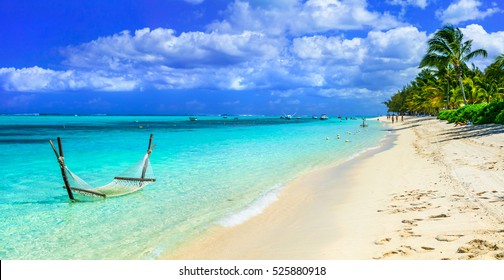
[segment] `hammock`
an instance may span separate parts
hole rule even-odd
[[[114,177],[113,181],[103,186],[94,188],[70,170],[66,165],[64,161],[63,151],[60,137],[57,138],[58,142],[59,154],[51,140],[49,141],[51,145],[59,163],[64,183],[69,197],[72,201],[76,200],[76,195],[88,197],[101,198],[112,197],[126,195],[137,191],[154,182],[153,174],[149,159],[151,153],[155,146],[152,146],[153,135],[151,134],[148,148],[143,158],[119,176]]]

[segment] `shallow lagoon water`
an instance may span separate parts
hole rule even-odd
[[[284,120],[277,117],[240,116],[238,120],[213,116],[198,117],[198,121],[191,122],[187,117],[146,116],[0,116],[0,165],[2,169],[0,192],[0,259],[151,259],[190,240],[212,225],[232,226],[241,223],[259,212],[275,200],[278,193],[289,180],[312,170],[345,161],[366,150],[377,146],[387,133],[380,123],[370,120],[367,128],[360,128],[361,121],[332,118],[326,121],[315,120],[308,117],[297,120]],[[66,163],[71,170],[93,186],[103,186],[140,159],[146,151],[150,132],[154,134],[155,149],[150,159],[157,182],[134,194],[92,202],[69,203],[55,156],[47,140],[60,136],[63,140]]]

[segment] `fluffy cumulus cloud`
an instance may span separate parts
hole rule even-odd
[[[368,64],[372,67],[386,64],[390,65],[389,69],[402,69],[409,66],[418,65],[418,64],[426,50],[426,46],[425,43],[427,39],[426,33],[420,31],[415,27],[410,26],[393,29],[385,32],[381,31],[371,31],[368,36],[367,40],[370,51],[369,60],[376,61],[379,65]]]
[[[389,0],[386,2],[392,5],[397,5],[405,7],[407,6],[411,6],[418,7],[424,9],[426,8],[428,4],[429,4],[427,0]]]
[[[257,0],[246,2],[237,0],[224,13],[225,19],[210,23],[205,32],[199,31],[186,32],[178,34],[173,29],[161,28],[154,29],[144,28],[133,32],[125,31],[61,50],[63,57],[62,68],[68,70],[55,70],[36,67],[19,69],[11,68],[0,68],[0,88],[6,91],[59,91],[76,90],[115,91],[186,89],[249,90],[263,90],[280,99],[290,96],[317,95],[323,97],[380,97],[395,91],[410,81],[418,72],[418,64],[425,51],[428,34],[411,25],[402,23],[389,14],[371,10],[364,1],[311,0],[305,1],[288,0],[272,1]],[[480,25],[471,25],[462,30],[467,37],[475,40],[475,47],[484,47],[491,54],[503,53],[504,37],[503,32],[487,33]],[[401,1],[395,0],[388,3],[418,6],[422,9],[428,1]],[[342,30],[359,30],[359,36],[347,37]]]
[[[364,94],[363,88],[376,88],[381,84],[375,82],[375,77],[396,76],[405,68],[416,66],[424,50],[426,35],[415,27],[407,26],[384,31],[369,31],[367,36],[347,39],[342,36],[311,35],[288,38],[263,34],[256,31],[244,31],[240,33],[192,32],[177,35],[171,29],[142,29],[132,33],[124,32],[63,50],[65,57],[64,65],[71,70],[59,71],[37,67],[20,69],[0,68],[0,80],[4,90],[11,91],[54,91],[77,90],[121,91],[152,89],[184,89],[207,88],[231,90],[268,89],[278,94],[289,95],[298,91],[290,88],[312,88],[311,93],[327,97],[338,95],[345,97],[353,90],[358,94]],[[407,79],[390,79],[392,87],[404,84]],[[345,90],[328,90],[333,87],[345,87]]]
[[[305,74],[318,74],[321,82],[317,85],[322,88],[335,87],[346,87],[346,90],[326,90],[320,91],[322,96],[328,96],[327,91],[334,95],[340,92],[343,97],[349,88],[354,89],[357,94],[363,94],[362,87],[371,89],[383,87],[385,76],[391,76],[387,78],[389,85],[394,86],[405,83],[417,73],[408,71],[409,75],[401,78],[401,72],[409,68],[416,68],[425,51],[427,36],[424,32],[419,31],[416,27],[406,26],[385,31],[370,31],[365,38],[346,39],[339,37],[330,37],[318,35],[301,37],[293,40],[292,52],[298,62],[297,69],[303,69]]]
[[[307,36],[295,38],[292,44],[292,48],[293,54],[302,59],[308,59],[332,62],[337,61],[346,62],[352,64],[360,64],[367,50],[363,46],[363,42],[362,38],[345,39],[340,37],[328,37],[320,35],[316,35],[314,36]]]
[[[208,29],[223,32],[239,32],[243,30],[261,30],[269,34],[276,35],[280,35],[286,33],[296,35],[334,30],[357,30],[369,28],[378,29],[387,29],[396,27],[403,24],[390,14],[373,11],[368,9],[366,0],[339,1],[337,0],[324,0],[290,1],[282,1],[275,5],[266,5],[259,1],[247,2],[237,1],[230,5],[226,13],[227,17],[223,20],[214,22],[208,25]]]
[[[488,54],[487,58],[478,57],[472,60],[472,62],[481,69],[483,69],[488,65],[494,61],[497,56],[504,53],[504,31],[489,33],[485,31],[483,27],[477,24],[471,24],[466,27],[461,29],[464,35],[464,40],[473,40],[472,46],[473,50],[479,49],[481,48],[487,50]]]
[[[12,68],[0,68],[0,80],[3,90],[10,91],[52,91],[75,90],[87,90],[116,91],[127,91],[134,90],[139,81],[126,74],[119,74],[115,75],[105,71],[82,72],[70,70],[64,71],[56,71],[49,69],[45,69],[35,66],[36,67],[18,69]]]
[[[0,81],[3,89],[9,91],[53,91],[76,90],[119,91],[154,89],[189,89],[198,88],[235,90],[258,89],[283,90],[290,87],[299,88],[313,87],[322,89],[335,85],[350,85],[359,80],[352,76],[361,70],[363,63],[369,63],[370,50],[380,48],[380,59],[393,59],[398,54],[387,48],[390,38],[378,39],[387,35],[379,30],[393,30],[404,25],[391,15],[370,10],[365,0],[310,0],[306,1],[292,0],[273,1],[253,0],[248,2],[237,0],[230,4],[224,14],[224,19],[210,23],[205,32],[195,31],[178,34],[173,29],[161,28],[154,29],[144,28],[133,32],[125,31],[61,50],[63,57],[62,66],[68,70],[59,71],[37,67],[20,69],[4,68],[0,70]],[[356,38],[346,39],[341,36],[314,35],[328,31],[361,30],[375,30],[366,38]],[[203,1],[192,0],[187,2],[197,4]]]
[[[158,65],[174,68],[192,68],[225,66],[242,63],[246,60],[261,59],[265,60],[278,56],[278,41],[271,39],[259,32],[244,31],[238,34],[230,34],[194,32],[183,33],[177,36],[173,30],[160,28],[152,30],[146,28],[136,31],[133,35],[127,31],[108,37],[103,38],[75,47],[70,47],[63,51],[67,58],[63,63],[71,67],[88,68],[100,67],[115,70],[134,68],[139,66]]]
[[[470,20],[481,19],[501,11],[498,7],[492,7],[485,9],[479,9],[482,5],[481,1],[475,0],[460,0],[456,2],[451,4],[444,10],[439,10],[437,13],[438,18],[442,20],[443,23],[456,24]]]

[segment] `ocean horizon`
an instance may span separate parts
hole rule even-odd
[[[0,115],[0,151],[4,183],[0,188],[1,234],[0,259],[154,259],[189,242],[209,228],[216,225],[227,227],[239,224],[258,214],[276,200],[278,194],[288,182],[311,171],[345,162],[365,151],[379,146],[388,133],[382,124],[374,119],[367,120],[368,127],[361,127],[362,120],[357,118],[331,118],[325,121],[308,117],[288,120],[279,117],[231,115],[227,118],[217,115],[198,115],[198,121],[189,121],[188,116],[123,116],[93,115],[76,117],[72,115]],[[156,181],[140,191],[126,196],[86,202],[70,202],[64,189],[58,164],[48,141],[62,138],[66,164],[73,172],[92,186],[103,186],[144,156],[151,132],[156,146],[151,156],[151,165]]]

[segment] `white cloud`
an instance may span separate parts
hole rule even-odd
[[[428,5],[429,4],[427,0],[387,0],[387,4],[388,3],[392,5],[398,5],[404,7],[409,6],[413,6],[418,7],[422,9],[425,9]]]
[[[260,32],[244,31],[238,34],[230,34],[194,32],[186,32],[177,36],[173,30],[160,28],[152,30],[146,28],[136,31],[133,36],[127,31],[107,37],[100,38],[91,42],[74,47],[69,47],[63,52],[67,59],[63,62],[68,66],[82,68],[93,68],[102,67],[107,69],[121,71],[126,68],[131,69],[140,65],[162,65],[174,68],[195,68],[209,66],[220,66],[237,64],[254,58],[266,59],[277,56],[279,47],[278,42],[269,38]]]
[[[368,9],[364,1],[311,0],[304,2],[289,0],[274,2],[257,0],[249,3],[237,1],[233,3],[227,13],[227,20],[212,24],[223,29],[201,32],[186,32],[178,34],[170,29],[158,28],[153,30],[146,28],[131,32],[126,31],[79,45],[65,48],[61,53],[66,57],[63,64],[68,70],[59,71],[37,67],[19,69],[11,68],[0,68],[0,85],[4,91],[57,91],[80,90],[113,91],[189,89],[262,90],[280,98],[296,96],[315,95],[326,97],[365,97],[382,95],[386,92],[393,92],[410,82],[419,71],[417,67],[421,58],[425,53],[427,34],[412,26],[401,25],[392,17]],[[504,32],[487,33],[480,25],[469,25],[463,31],[467,38],[474,39],[474,47],[487,49],[490,55],[502,53],[504,44]],[[340,32],[318,33],[329,30],[343,30],[349,28],[370,30],[360,36],[348,37]],[[388,16],[392,27],[382,30],[371,20],[380,21],[386,26]],[[291,17],[298,12],[297,18]]]
[[[361,62],[365,53],[365,48],[363,48],[362,38],[354,38],[350,40],[337,37],[328,37],[319,35],[317,36],[307,36],[293,39],[293,53],[301,59],[325,59],[338,60],[356,64]]]
[[[386,13],[381,13],[368,11],[366,1],[348,1],[326,0],[309,0],[304,4],[302,13],[307,13],[310,20],[308,22],[312,24],[311,28],[315,31],[340,30],[351,30],[362,29],[365,27],[370,27],[380,29],[387,29],[400,25],[398,21],[393,17]],[[312,30],[308,30],[304,32],[309,32]]]
[[[321,35],[297,37],[290,40],[247,30],[237,34],[205,33],[199,32],[183,33],[177,36],[170,29],[138,30],[132,34],[124,32],[77,46],[66,48],[64,53],[67,57],[65,65],[74,70],[58,71],[36,67],[22,69],[6,68],[0,69],[0,77],[4,90],[15,91],[48,91],[81,90],[120,91],[154,89],[160,90],[205,88],[210,89],[243,90],[317,88],[341,87],[358,88],[368,87],[375,88],[381,83],[375,83],[374,72],[376,77],[383,76],[377,72],[387,71],[392,76],[398,75],[401,69],[417,65],[427,36],[413,27],[400,27],[386,31],[370,31],[366,37],[347,39],[341,36],[325,36]],[[288,93],[300,92],[295,90]]]
[[[492,33],[486,32],[482,26],[477,24],[472,24],[460,29],[466,38],[473,40],[473,49],[481,48],[486,49],[490,57],[499,55],[504,53],[504,31],[500,31]]]
[[[207,32],[186,32],[178,34],[172,29],[159,28],[155,29],[144,28],[133,32],[125,31],[78,45],[64,48],[61,52],[65,58],[62,64],[69,70],[59,71],[34,67],[21,69],[7,68],[0,69],[0,85],[7,91],[55,91],[78,90],[118,91],[156,89],[160,90],[205,88],[233,90],[295,88],[321,88],[333,86],[352,86],[357,81],[363,83],[359,73],[364,64],[375,63],[369,56],[372,48],[377,48],[374,54],[381,58],[395,57],[402,46],[386,41],[395,40],[401,43],[400,36],[392,31],[380,32],[382,28],[395,30],[401,23],[388,14],[369,10],[366,1],[310,0],[306,1],[290,0],[274,1],[254,0],[249,3],[238,0],[230,4],[223,21],[213,23]],[[341,36],[312,35],[330,30],[346,30],[351,29],[369,29],[376,30],[365,38],[345,38]],[[405,44],[411,49],[406,54],[416,51],[411,44]],[[390,38],[380,39],[388,34]],[[408,61],[402,56],[398,58]]]
[[[477,24],[472,24],[460,29],[464,35],[464,40],[473,40],[472,46],[472,50],[481,49],[479,48],[485,49],[488,53],[487,58],[479,57],[472,60],[479,68],[483,70],[487,66],[493,62],[497,56],[504,53],[504,31],[502,31],[491,33],[486,32],[483,27]]]
[[[296,35],[310,34],[335,30],[360,30],[368,28],[383,30],[396,27],[402,25],[396,18],[387,13],[382,13],[369,10],[367,6],[367,2],[363,0],[346,1],[332,0],[309,0],[305,2],[299,1],[284,1],[279,5],[261,5],[245,2],[237,0],[229,6],[226,12],[227,18],[224,20],[214,22],[208,25],[208,30],[229,33],[241,32],[244,30],[260,30],[265,33],[272,35],[281,35],[285,33]]]
[[[485,9],[487,10],[480,10],[481,2],[477,0],[460,0],[456,2],[451,4],[444,10],[439,10],[436,14],[438,18],[442,20],[443,23],[456,24],[467,21],[472,20],[481,19],[501,11],[496,7]]]
[[[297,38],[293,40],[292,52],[298,62],[296,68],[301,69],[303,73],[317,74],[323,77],[325,82],[318,86],[349,87],[355,87],[368,86],[376,89],[385,82],[396,85],[396,81],[405,82],[402,78],[397,78],[401,72],[411,67],[416,68],[425,52],[426,47],[427,35],[414,27],[408,26],[392,29],[386,32],[378,31],[370,31],[367,37],[363,38],[343,39],[339,37],[315,36]],[[391,77],[384,81],[383,73],[387,73]]]
[[[22,91],[26,92],[35,91],[52,91],[75,90],[81,90],[85,89],[107,91],[130,91],[136,89],[139,80],[131,79],[126,75],[122,75],[114,76],[102,71],[92,72],[60,71],[56,71],[49,69],[45,69],[35,66],[35,67],[18,69],[12,68],[0,68],[0,82],[4,90],[9,91]]]
[[[409,26],[407,27],[401,27],[384,32],[380,31],[371,31],[368,36],[367,41],[370,46],[370,58],[378,60],[387,63],[394,63],[402,65],[410,65],[418,64],[422,56],[426,50],[425,42],[427,41],[427,36],[425,32],[421,32],[415,27]]]

